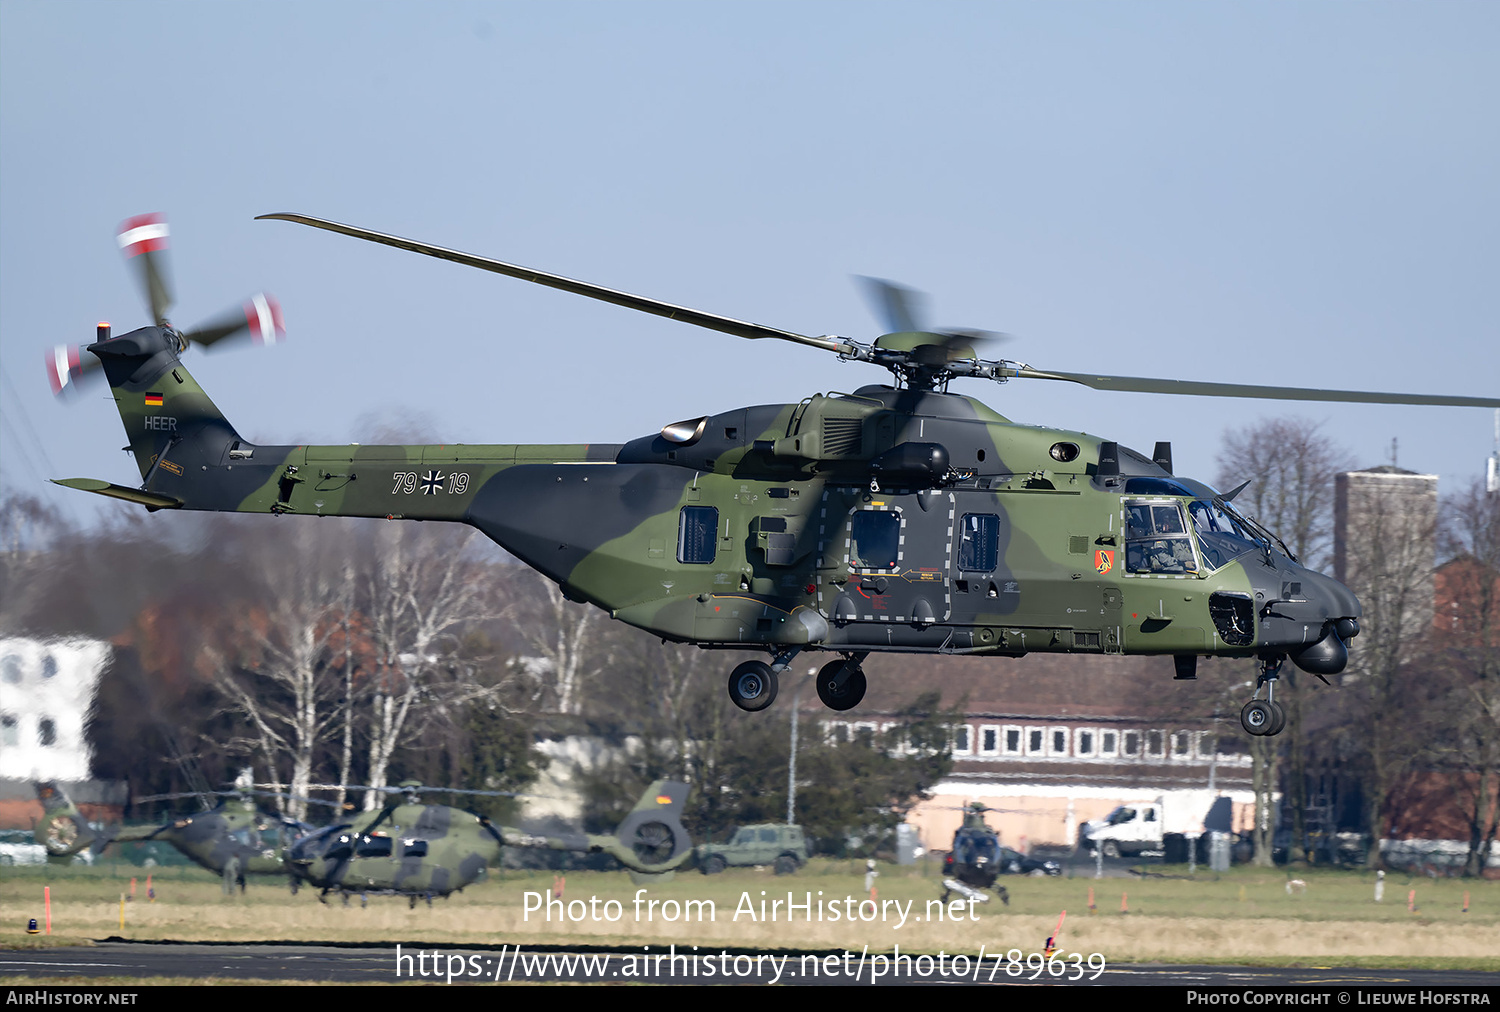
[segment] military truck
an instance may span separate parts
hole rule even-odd
[[[728,844],[705,844],[698,847],[697,858],[699,870],[706,875],[717,874],[729,867],[757,866],[772,865],[777,875],[792,874],[810,858],[810,851],[801,826],[780,824],[758,824],[738,828]]]

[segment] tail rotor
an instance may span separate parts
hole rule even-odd
[[[167,254],[170,232],[166,219],[162,214],[145,214],[126,219],[117,232],[117,243],[132,268],[155,326],[165,333],[180,355],[193,343],[207,349],[241,343],[230,339],[244,336],[254,345],[273,345],[284,341],[285,329],[281,308],[274,298],[266,292],[256,293],[237,308],[221,313],[184,332],[172,327],[168,314],[174,303]],[[49,382],[55,396],[68,396],[89,385],[102,373],[101,362],[88,345],[60,344],[48,351],[44,359]],[[109,323],[99,323],[94,344],[112,339]]]

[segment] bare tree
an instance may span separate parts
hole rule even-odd
[[[534,684],[533,699],[551,711],[566,715],[582,714],[585,684],[607,660],[598,656],[596,649],[603,613],[590,605],[568,601],[557,585],[535,573],[518,571],[507,589],[509,600],[506,611],[513,623],[514,630],[533,656],[517,660],[518,667]]]
[[[448,703],[459,701],[453,694],[469,697],[485,694],[474,680],[462,678],[438,685],[439,675],[456,670],[451,662],[466,628],[495,614],[487,573],[468,547],[472,531],[467,528],[421,528],[408,524],[383,524],[377,529],[367,571],[362,575],[363,601],[377,662],[369,687],[368,776],[371,788],[384,788],[393,754],[426,720],[422,709],[444,694]],[[381,792],[372,789],[365,797],[366,810],[377,806]]]
[[[38,597],[36,583],[45,578],[56,561],[49,552],[57,538],[68,530],[67,524],[56,511],[36,497],[8,492],[0,504],[0,628],[10,631],[23,631],[33,605]]]
[[[1487,865],[1500,824],[1500,806],[1496,796],[1500,773],[1500,493],[1486,492],[1483,482],[1476,480],[1470,487],[1445,501],[1440,549],[1449,559],[1437,572],[1434,641],[1437,673],[1445,693],[1441,725],[1447,732],[1437,738],[1435,750],[1469,832],[1464,874],[1477,877]]]
[[[317,751],[337,715],[336,701],[343,691],[342,662],[346,656],[341,638],[353,603],[354,579],[347,528],[303,523],[285,525],[275,549],[251,544],[241,555],[242,570],[250,579],[250,589],[227,624],[228,637],[205,643],[205,653],[212,666],[214,684],[249,726],[248,734],[230,746],[261,755],[279,787],[281,771],[287,769],[291,799],[286,810],[296,818],[305,818],[305,801]]]
[[[1324,569],[1332,559],[1334,480],[1337,473],[1354,468],[1352,454],[1321,432],[1321,424],[1300,416],[1264,419],[1251,428],[1225,431],[1216,480],[1225,491],[1249,479],[1250,484],[1234,502],[1280,537],[1308,568]]]
[[[1321,432],[1321,424],[1301,416],[1265,419],[1245,429],[1225,431],[1216,480],[1225,491],[1249,479],[1250,484],[1234,502],[1279,536],[1305,566],[1324,569],[1331,560],[1333,538],[1335,475],[1354,467],[1351,453]],[[1272,863],[1270,837],[1276,828],[1269,812],[1276,781],[1276,749],[1283,744],[1288,753],[1287,800],[1292,818],[1291,860],[1301,863],[1305,858],[1307,800],[1303,700],[1307,687],[1294,667],[1288,665],[1283,673],[1284,690],[1279,699],[1287,711],[1287,733],[1283,740],[1258,738],[1251,741],[1252,778],[1256,785],[1257,801],[1255,862],[1267,866]]]

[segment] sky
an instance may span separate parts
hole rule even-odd
[[[0,0],[0,489],[36,494],[84,523],[133,507],[46,484],[46,478],[82,476],[138,484],[106,387],[71,402],[54,401],[43,373],[43,352],[60,342],[88,343],[100,319],[122,333],[149,321],[113,235],[126,216],[161,211],[171,219],[176,324],[187,327],[264,288],[281,300],[289,335],[282,347],[190,355],[185,363],[243,435],[257,442],[372,443],[381,429],[423,430],[433,442],[622,442],[683,418],[885,381],[886,372],[808,348],[732,337],[258,215],[283,210],[346,221],[791,331],[873,340],[881,330],[850,277],[887,277],[928,293],[932,323],[1014,334],[996,353],[1046,369],[1249,383],[1493,396],[1500,392],[1500,123],[1500,5],[1492,3],[826,3],[813,2],[217,3]],[[1495,438],[1494,414],[1481,409],[1307,404],[1098,392],[1059,383],[958,381],[952,386],[1018,421],[1086,431],[1145,450],[1170,439],[1178,472],[1212,481],[1223,432],[1287,414],[1313,419],[1366,466],[1389,462],[1441,476],[1445,492],[1481,477]]]

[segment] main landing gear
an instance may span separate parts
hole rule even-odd
[[[735,667],[729,675],[727,689],[731,701],[742,710],[756,712],[766,709],[774,702],[778,692],[778,672],[785,670],[798,651],[790,650],[777,655],[771,664],[760,661],[746,661]],[[824,664],[815,677],[816,692],[824,705],[835,711],[845,711],[857,706],[866,694],[867,682],[861,664],[867,652],[845,654],[843,658]]]
[[[1256,691],[1251,700],[1242,708],[1241,715],[1242,726],[1249,734],[1257,736],[1272,736],[1280,733],[1285,726],[1286,718],[1283,708],[1274,701],[1274,689],[1284,657],[1261,659],[1261,670]],[[1264,701],[1260,698],[1262,687],[1267,695]]]

